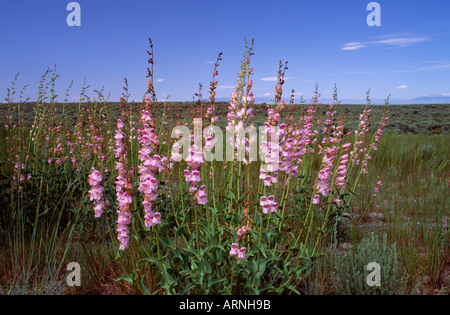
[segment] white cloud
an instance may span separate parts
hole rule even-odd
[[[406,69],[392,70],[388,72],[391,73],[401,73],[414,72],[427,71],[431,71],[438,70],[436,71],[443,70],[450,70],[450,62],[429,62],[427,65],[417,66],[417,65],[412,66]],[[428,64],[432,63],[429,66]]]
[[[406,89],[409,87],[406,85],[401,85],[395,88],[399,89]]]
[[[341,50],[356,50],[367,47],[367,45],[361,42],[350,42],[345,44],[344,44]]]
[[[397,47],[405,47],[418,43],[431,40],[427,37],[392,37],[394,38],[390,38],[379,40],[373,41],[370,43],[378,44],[382,44]]]
[[[400,48],[407,47],[419,43],[432,40],[430,37],[420,36],[416,36],[405,34],[400,34],[396,33],[398,34],[393,34],[384,36],[376,37],[376,39],[364,42],[349,42],[344,44],[341,48],[341,50],[356,50],[374,45],[381,45]]]
[[[269,97],[273,95],[270,93],[266,93],[262,96],[267,97]]]
[[[226,85],[220,85],[216,87],[218,88],[216,89],[234,89],[235,87],[236,86]]]
[[[277,77],[264,77],[259,80],[263,81],[275,82],[277,81]]]
[[[162,82],[165,80],[161,78],[160,78],[155,81],[157,82]]]
[[[434,65],[422,67],[423,68],[419,68],[419,70],[435,70],[450,69],[450,62],[443,62],[439,63],[435,63]]]
[[[278,78],[276,77],[264,77],[260,79],[261,81],[276,82],[277,82]],[[285,82],[287,80],[294,79],[291,77],[284,77]]]

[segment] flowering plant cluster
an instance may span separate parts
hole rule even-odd
[[[322,254],[321,250],[336,226],[335,216],[348,210],[360,177],[369,171],[368,165],[383,133],[388,117],[387,110],[372,138],[370,100],[361,115],[357,131],[344,133],[344,119],[337,100],[328,106],[320,105],[317,88],[310,104],[301,106],[300,115],[294,115],[294,90],[288,103],[283,98],[284,76],[288,66],[280,62],[273,102],[267,106],[255,104],[250,60],[253,53],[253,43],[247,43],[236,84],[227,105],[216,105],[217,74],[221,53],[214,66],[209,101],[202,101],[201,87],[193,106],[187,110],[178,105],[159,101],[153,83],[153,52],[148,50],[149,59],[147,91],[140,105],[128,102],[128,86],[120,102],[122,117],[108,120],[108,108],[81,110],[73,133],[67,123],[53,129],[63,137],[52,137],[50,128],[43,136],[50,152],[43,160],[48,168],[62,166],[66,161],[78,172],[89,166],[86,183],[96,222],[113,222],[118,241],[118,257],[127,256],[127,275],[122,278],[146,293],[192,293],[279,294],[296,292],[295,283],[305,277]],[[16,160],[15,179],[18,185],[35,175],[27,170],[26,159],[21,157]],[[227,145],[226,160],[218,158]],[[148,281],[154,270],[159,281]],[[38,137],[40,132],[34,127],[31,136]],[[380,178],[375,189],[375,196],[380,192]],[[226,113],[226,120],[220,121],[220,113]],[[226,139],[221,134],[221,125],[226,130]],[[63,154],[66,142],[69,154]]]

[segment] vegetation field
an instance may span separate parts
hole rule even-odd
[[[101,92],[82,89],[80,103],[60,102],[54,94],[55,74],[50,72],[43,76],[36,102],[28,102],[19,98],[19,92],[9,88],[6,103],[0,105],[0,244],[0,294],[244,294],[448,294],[450,290],[449,222],[450,154],[450,104],[370,106],[370,94],[365,105],[340,105],[336,94],[333,104],[321,104],[318,90],[312,100],[301,103],[283,95],[284,71],[281,64],[272,104],[255,104],[251,87],[250,48],[244,55],[235,91],[227,103],[215,103],[216,77],[220,59],[216,62],[208,96],[191,103],[158,102],[150,66],[146,97],[139,103],[129,102],[128,88],[125,80],[123,96],[117,103],[105,100]],[[80,267],[81,283],[71,286],[68,265],[74,262]],[[371,262],[379,265],[381,284],[371,284]],[[238,134],[249,126],[259,127],[259,133]],[[201,133],[196,133],[196,121],[202,123]],[[230,149],[230,156],[225,157],[225,147]],[[236,131],[231,137],[225,131]]]

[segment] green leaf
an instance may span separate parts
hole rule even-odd
[[[259,269],[256,276],[258,280],[261,276],[262,276],[265,271],[267,262],[268,262],[272,260],[277,259],[277,257],[268,257],[270,258],[265,258],[260,261],[259,265]]]
[[[191,269],[192,271],[196,271],[197,269],[197,263],[196,265],[195,259],[191,259]]]
[[[240,203],[244,201],[246,197],[246,195],[244,192],[240,197],[238,201],[238,203]]]
[[[291,285],[287,285],[286,288],[289,288],[287,289],[291,290],[296,293],[296,294],[301,295],[301,294],[296,288]]]
[[[223,278],[221,279],[212,279],[208,280],[208,287],[211,287],[219,283],[226,281],[228,279]]]
[[[161,268],[163,273],[163,277],[161,277],[162,287],[166,289],[167,293],[171,294],[170,293],[170,287],[176,283],[176,280],[169,274],[165,265],[166,264],[161,264]]]
[[[178,292],[177,294],[180,295],[184,295],[190,290],[196,287],[196,284],[192,284],[190,285],[184,289]]]
[[[219,265],[222,264],[223,260],[223,252],[222,250],[218,250],[217,252],[216,250],[216,256],[217,262]]]
[[[210,274],[208,273],[212,273],[212,269],[211,264],[207,261],[209,260],[203,259],[202,261],[205,273]]]
[[[145,276],[146,275],[142,276],[140,281],[138,285],[141,292],[145,295],[151,295],[151,294],[150,290],[146,287],[143,281]]]
[[[134,278],[132,274],[126,274],[128,275],[121,276],[115,279],[115,281],[119,281],[123,280],[126,281],[132,285],[133,285],[134,281],[134,279],[132,278]]]
[[[143,258],[136,263],[139,264],[143,262],[147,262],[151,264],[156,264],[157,261],[156,258],[148,257],[144,257],[146,258]]]
[[[266,257],[267,257],[266,253],[266,249],[267,247],[266,243],[262,243],[260,247],[261,252],[265,258]]]

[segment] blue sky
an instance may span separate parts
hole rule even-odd
[[[156,90],[158,98],[179,101],[191,100],[198,87],[198,82],[203,84],[205,98],[213,70],[213,64],[219,52],[223,52],[223,59],[219,67],[217,98],[229,97],[235,83],[244,47],[244,38],[255,40],[253,63],[254,94],[258,97],[272,96],[279,60],[289,62],[284,96],[288,98],[291,88],[308,100],[317,83],[323,98],[330,98],[335,83],[338,88],[339,98],[349,100],[364,99],[366,90],[371,89],[371,97],[383,99],[390,93],[393,99],[411,99],[423,96],[450,96],[450,0],[377,1],[381,8],[381,26],[369,27],[366,22],[368,0],[293,0],[289,1],[207,0],[165,0],[153,1],[78,0],[81,7],[81,27],[69,27],[66,23],[68,1],[54,0],[2,0],[0,4],[0,96],[3,102],[15,73],[20,72],[17,88],[30,84],[25,94],[35,100],[39,78],[46,69],[56,67],[60,77],[56,83],[59,102],[64,99],[63,93],[73,79],[74,84],[70,94],[71,101],[77,99],[85,76],[91,90],[104,88],[106,94],[110,93],[110,100],[115,101],[121,96],[124,77],[128,79],[132,99],[140,100],[146,89],[146,77],[148,37],[152,38],[154,45]]]

